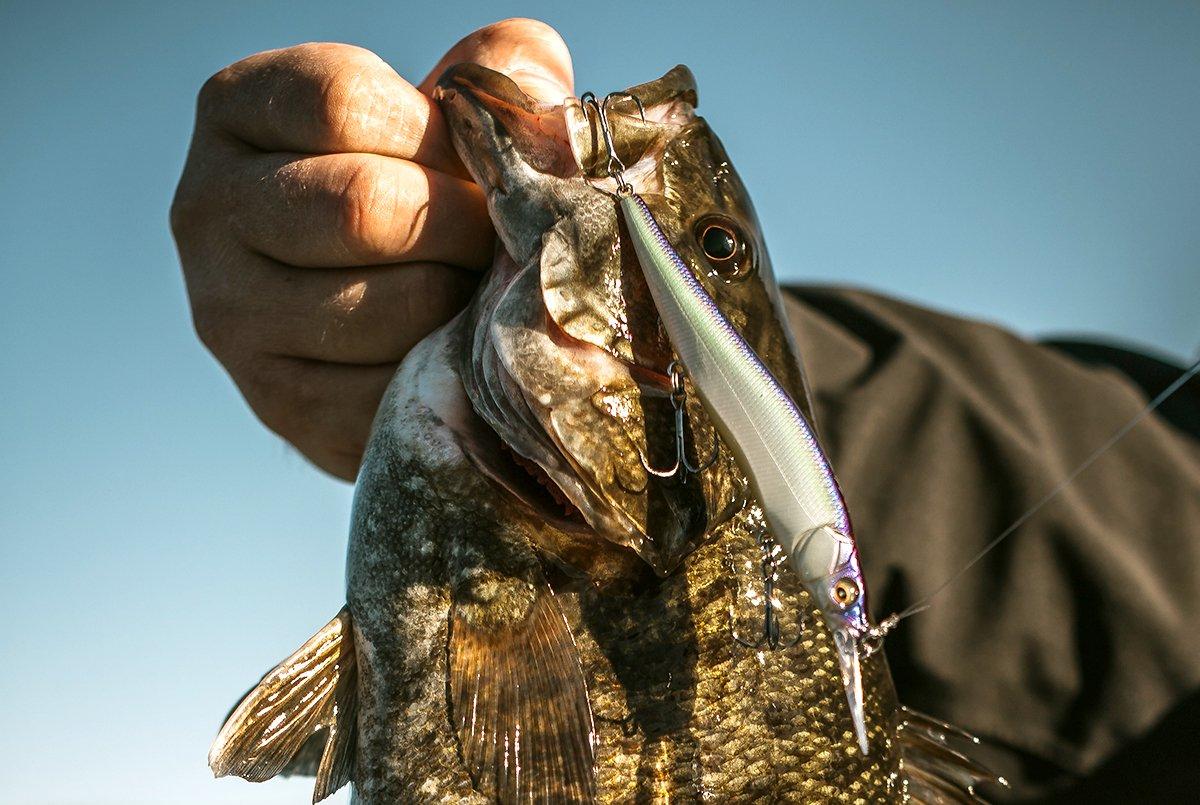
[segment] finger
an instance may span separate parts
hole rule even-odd
[[[383,395],[396,370],[396,365],[363,367],[288,358],[273,357],[233,377],[254,412],[266,426],[292,444],[314,464],[340,478],[354,481],[368,439],[373,419]]]
[[[245,174],[232,187],[231,207],[242,212],[232,220],[242,241],[250,248],[293,266],[327,267],[372,265],[410,261],[436,261],[480,270],[490,264],[495,240],[483,193],[477,185],[408,161],[371,154],[332,154],[305,158],[286,154],[269,154],[253,159]]]
[[[261,150],[317,154],[347,152],[362,152],[413,160],[433,169],[465,177],[466,173],[453,150],[444,121],[435,104],[371,51],[345,44],[315,43],[255,54],[224,69],[209,79],[199,95],[197,127],[224,133]]]
[[[430,93],[441,75],[449,66],[464,62],[473,62],[506,74],[528,94],[544,102],[558,104],[573,93],[573,70],[569,50],[557,31],[545,23],[533,19],[513,18],[494,23],[472,33],[455,44],[420,85],[422,92]]]
[[[246,345],[253,345],[255,354],[269,354],[329,362],[368,365],[398,362],[427,334],[453,318],[466,306],[477,284],[478,274],[440,264],[420,263],[314,271],[297,270],[257,255],[243,256],[236,283],[223,283],[189,288],[198,332],[205,344],[227,365],[246,359]]]

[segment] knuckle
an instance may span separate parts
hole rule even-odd
[[[226,67],[210,76],[202,85],[197,96],[198,104],[198,110],[202,113],[211,109],[215,102],[224,92],[229,80],[228,72],[230,68]]]
[[[190,157],[173,196],[168,215],[170,229],[177,242],[181,244],[188,239],[199,229],[210,214],[210,203],[207,197],[209,189],[206,182]]]
[[[193,235],[215,220],[217,212],[223,207],[227,208],[231,189],[236,186],[236,165],[207,132],[198,125],[192,138],[185,163],[174,193],[169,210],[170,228],[178,241],[185,235]]]
[[[345,43],[335,42],[313,41],[287,48],[284,52],[294,55],[299,60],[309,60],[323,64],[335,64],[352,60],[366,60],[373,57],[377,62],[380,58],[371,51],[362,47]]]
[[[547,23],[537,19],[522,17],[512,17],[497,22],[487,27],[493,32],[515,37],[524,37],[561,39],[557,30]]]
[[[329,134],[336,136],[350,134],[356,126],[361,127],[363,119],[370,116],[379,102],[378,83],[375,76],[382,62],[379,57],[367,50],[350,46],[340,46],[337,52],[325,54],[322,61],[326,68],[321,71],[317,94],[317,109],[320,122]]]
[[[185,269],[185,277],[193,329],[200,342],[234,375],[241,371],[245,362],[258,351],[262,337],[261,328],[257,323],[260,319],[251,314],[247,307],[245,296],[211,258],[202,257],[194,261],[190,271]]]
[[[201,120],[215,116],[216,110],[225,103],[232,88],[243,71],[243,65],[246,59],[227,66],[216,72],[205,81],[199,91],[197,98],[197,117]]]
[[[168,218],[171,231],[177,241],[186,234],[197,217],[197,206],[194,200],[185,192],[183,181],[177,189],[170,206]]]
[[[204,293],[192,297],[192,321],[195,332],[199,340],[212,354],[220,359],[230,352],[229,345],[236,340],[237,329],[236,318],[228,306],[212,300]]]
[[[314,412],[320,409],[322,398],[321,391],[301,363],[286,359],[262,359],[247,369],[237,383],[253,411],[268,428],[293,443],[310,441],[315,427]]]
[[[482,44],[490,44],[497,41],[506,42],[526,40],[538,41],[565,50],[567,45],[557,30],[547,23],[536,19],[520,17],[512,17],[491,24],[479,30],[477,34]]]
[[[337,229],[343,248],[355,259],[369,262],[388,252],[391,223],[398,213],[397,194],[392,183],[364,162],[360,162],[351,169],[344,186],[337,200]]]

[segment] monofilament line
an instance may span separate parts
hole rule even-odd
[[[1065,478],[1008,527],[986,545],[968,562],[944,581],[930,594],[901,612],[887,619],[890,628],[900,621],[929,608],[936,597],[942,593],[1007,538],[1056,497],[1099,458],[1114,446],[1138,424],[1200,372],[1200,358],[1173,382],[1156,396],[1131,419],[1095,450]]]

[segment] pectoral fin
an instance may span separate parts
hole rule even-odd
[[[253,782],[261,782],[280,774],[316,774],[313,803],[332,794],[352,778],[355,754],[357,707],[357,668],[349,609],[345,608],[301,647],[272,670],[234,707],[210,749],[209,764],[216,777],[235,775]],[[317,746],[322,747],[319,760],[314,764]]]
[[[450,685],[452,716],[465,761],[478,789],[501,802],[591,802],[594,798],[594,730],[586,686],[571,633],[552,592],[547,589],[536,595],[524,620],[493,629],[475,628],[457,613],[451,622],[450,658]]]

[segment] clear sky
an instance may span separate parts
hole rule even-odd
[[[262,674],[339,609],[351,487],[323,476],[256,422],[222,371],[193,337],[166,213],[187,145],[196,90],[210,73],[251,52],[313,40],[338,40],[368,46],[416,81],[461,34],[506,15],[538,16],[557,26],[574,50],[578,89],[612,90],[655,77],[677,62],[689,63],[699,79],[701,105],[754,194],[775,264],[785,279],[859,284],[1002,323],[1028,334],[1072,332],[1111,336],[1180,358],[1200,343],[1200,7],[1194,3],[740,3],[389,2],[24,3],[0,0],[0,608],[9,624],[0,640],[0,753],[5,771],[0,799],[22,803],[306,803],[309,781],[252,785],[209,778],[206,749],[229,705]]]

